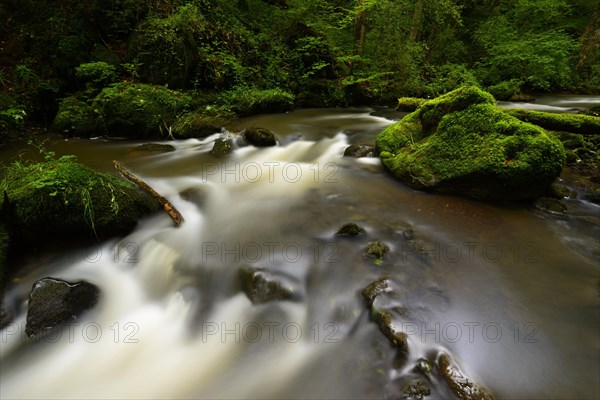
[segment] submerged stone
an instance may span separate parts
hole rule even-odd
[[[242,288],[247,296],[253,304],[262,304],[274,301],[283,300],[296,300],[297,296],[292,286],[286,284],[283,279],[275,276],[268,271],[258,268],[246,267],[239,270]]]
[[[145,143],[143,144],[129,150],[128,149],[128,154],[140,155],[156,153],[163,153],[172,152],[176,150],[174,146],[166,144],[154,143]]]
[[[376,137],[376,145],[383,163],[397,178],[416,188],[435,192],[457,194],[477,199],[490,200],[514,200],[531,199],[541,196],[562,171],[565,159],[564,148],[560,142],[540,127],[519,121],[496,108],[494,99],[490,94],[471,86],[465,86],[423,104],[414,112],[382,132]]]
[[[29,306],[27,314],[27,321],[25,331],[28,337],[32,339],[38,339],[44,336],[54,328],[69,321],[75,320],[86,311],[94,307],[98,300],[101,291],[93,284],[83,281],[72,283],[52,278],[44,278],[34,283],[29,298]]]
[[[370,145],[364,145],[352,144],[346,148],[343,154],[344,157],[352,157],[356,158],[369,157],[376,157],[376,152],[375,147]]]
[[[534,205],[538,209],[542,211],[546,212],[550,214],[561,215],[565,214],[567,211],[567,207],[562,200],[557,199],[548,197],[542,197],[537,199]]]

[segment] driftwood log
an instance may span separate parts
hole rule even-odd
[[[177,227],[184,222],[184,218],[174,205],[169,202],[166,198],[161,195],[146,183],[123,166],[118,162],[113,160],[113,163],[116,169],[127,179],[136,185],[141,189],[146,192],[158,201],[161,205],[164,211],[168,214]]]

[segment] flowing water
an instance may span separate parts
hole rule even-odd
[[[21,311],[16,320],[1,332],[0,398],[382,398],[397,395],[420,357],[447,351],[470,377],[489,388],[498,399],[535,398],[591,399],[600,397],[599,291],[600,231],[599,206],[582,201],[568,200],[569,217],[554,218],[525,205],[497,205],[415,191],[391,178],[376,159],[348,159],[341,156],[348,143],[373,143],[375,135],[401,115],[384,109],[301,109],[288,114],[257,116],[241,121],[239,126],[262,126],[277,132],[282,144],[273,148],[242,147],[220,160],[208,154],[217,135],[205,139],[168,142],[177,150],[169,153],[150,155],[130,151],[140,143],[115,140],[54,140],[49,146],[59,154],[76,153],[81,161],[107,171],[113,158],[121,161],[177,206],[186,220],[178,229],[162,212],[143,219],[133,233],[86,248],[69,243],[59,252],[23,256],[23,273],[6,296],[7,306]],[[26,296],[33,282],[45,276],[93,282],[103,291],[99,304],[75,323],[36,344],[30,344],[24,335]],[[398,367],[389,343],[370,319],[359,290],[384,275],[394,280],[399,300],[410,316],[394,323],[409,336],[409,362]],[[265,269],[294,290],[295,300],[253,305],[240,289],[238,269],[248,266]],[[363,249],[372,240],[382,240],[392,249],[380,266],[363,255]],[[353,239],[337,238],[334,231],[345,222],[355,222],[367,229],[367,234]],[[432,398],[447,398],[448,390],[439,379],[431,379]],[[23,147],[5,148],[0,156],[5,160]]]

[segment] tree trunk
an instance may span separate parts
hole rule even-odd
[[[424,15],[423,16],[424,8],[424,0],[416,0],[415,6],[413,14],[413,18],[411,28],[409,34],[409,42],[413,43],[419,40],[422,28]]]
[[[366,31],[366,9],[361,9],[357,14],[355,18],[354,41],[354,55],[362,56],[364,53],[364,46]],[[363,1],[359,1],[359,8],[361,5]]]

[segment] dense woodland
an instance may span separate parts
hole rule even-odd
[[[242,115],[256,110],[235,106],[251,97],[275,96],[295,106],[331,106],[361,104],[391,104],[400,96],[436,97],[465,83],[478,85],[503,100],[519,93],[570,91],[597,93],[600,87],[599,10],[597,0],[179,0],[4,0],[0,6],[0,138],[32,125],[49,127],[56,116],[62,99],[69,99],[63,106],[89,106],[92,114],[102,88],[133,83],[160,85],[186,93],[186,104],[171,107],[179,113],[202,108],[217,116]]]

